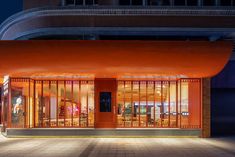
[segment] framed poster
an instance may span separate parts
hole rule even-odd
[[[111,95],[113,93],[109,92],[100,92],[100,112],[111,112],[111,104],[112,100]]]

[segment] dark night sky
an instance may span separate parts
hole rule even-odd
[[[0,7],[0,23],[1,23],[7,18],[15,13],[21,11],[22,9],[23,3],[22,1],[24,0],[1,0]]]

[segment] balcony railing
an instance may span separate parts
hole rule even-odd
[[[226,6],[235,7],[235,0],[106,0],[105,3],[103,1],[99,0],[61,0],[61,5],[64,6],[69,6],[84,5],[82,6],[89,5],[114,5],[112,6],[116,5],[134,6],[163,6],[167,7],[182,6],[187,6],[202,7],[206,6],[205,7],[209,6],[214,7],[222,6],[220,7]]]
[[[6,31],[12,26],[22,22],[22,21],[26,21],[30,19],[34,19],[38,17],[55,16],[78,16],[76,15],[83,16],[225,16],[233,18],[235,15],[235,7],[174,7],[168,8],[170,7],[156,6],[103,6],[64,6],[63,7],[59,6],[44,7],[25,10],[10,17],[6,20],[0,25],[0,40],[4,36]]]

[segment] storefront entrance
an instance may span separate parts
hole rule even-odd
[[[116,79],[95,79],[95,103],[96,113],[95,117],[96,117],[95,127],[98,128],[115,128],[116,126],[116,98],[117,84]]]
[[[118,80],[114,78],[96,78],[92,80],[38,80],[26,78],[10,78],[8,84],[8,88],[3,97],[3,112],[2,119],[4,127],[11,128],[183,128],[196,129],[201,128],[201,80],[196,78],[192,79],[162,80]]]

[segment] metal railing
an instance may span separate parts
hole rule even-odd
[[[48,7],[36,8],[23,11],[13,15],[3,22],[0,26],[0,38],[4,33],[7,29],[18,22],[31,18],[45,16],[52,16],[71,15],[75,15],[98,16],[114,16],[112,15],[118,16],[122,15],[131,16],[133,15],[138,16],[146,16],[144,15],[153,16],[235,16],[235,7],[168,7],[138,6],[133,7],[127,6],[67,6],[63,7],[59,6],[54,6],[52,7]]]

